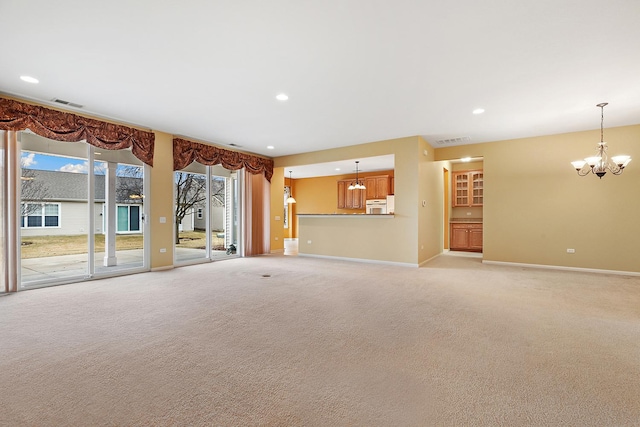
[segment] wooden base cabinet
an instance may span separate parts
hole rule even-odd
[[[483,225],[480,223],[451,223],[450,244],[450,249],[453,250],[475,251],[482,252],[483,244]]]

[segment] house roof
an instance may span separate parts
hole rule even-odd
[[[606,128],[640,123],[640,56],[638,52],[640,4],[637,0],[476,1],[348,0],[311,1],[159,2],[151,0],[92,2],[34,0],[2,2],[0,25],[8,36],[0,38],[2,57],[0,91],[47,105],[113,119],[165,132],[274,157],[420,134],[435,147],[598,129],[601,121],[597,103],[609,102],[605,115]],[[19,80],[23,74],[38,78],[39,85]],[[288,93],[289,101],[277,101],[276,94]],[[471,114],[477,107],[486,109],[485,114]]]
[[[88,192],[87,189],[87,175],[78,173],[55,171],[28,169],[22,174],[28,178],[22,181],[23,189],[23,198],[50,201],[86,201]],[[141,204],[140,199],[133,199],[128,196],[126,191],[118,191],[128,187],[142,189],[142,178],[128,177],[117,177],[116,184],[116,203]],[[105,196],[105,175],[95,175],[95,193],[94,197],[96,202],[104,202]],[[25,191],[25,186],[31,187],[31,190]]]

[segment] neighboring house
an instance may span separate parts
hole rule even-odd
[[[26,169],[22,181],[22,197],[21,228],[23,236],[46,235],[64,235],[87,234],[88,218],[87,200],[88,196],[87,175],[78,173]],[[142,178],[130,177],[116,177],[116,233],[121,234],[142,233],[143,205],[141,195],[142,191]],[[105,175],[95,175],[95,228],[94,233],[100,234],[105,232]]]
[[[222,231],[225,227],[225,207],[224,203],[213,196],[212,200],[211,213],[212,218],[211,221],[211,229]],[[193,219],[193,225],[192,229],[199,230],[206,230],[206,206],[202,204],[194,207],[194,213],[191,215]],[[187,215],[183,221],[183,226],[187,219]]]

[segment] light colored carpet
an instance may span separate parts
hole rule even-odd
[[[480,259],[442,256],[420,269],[271,255],[28,291],[0,298],[0,426],[144,426],[148,425],[297,426],[564,425],[573,426],[640,425],[640,278],[482,265]]]

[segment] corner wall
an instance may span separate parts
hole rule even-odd
[[[638,216],[640,209],[640,125],[604,129],[609,144],[609,155],[628,154],[633,160],[622,175],[614,176],[609,173],[600,179],[593,175],[579,177],[569,162],[593,155],[600,136],[599,130],[504,141],[438,149],[435,157],[440,160],[471,156],[484,156],[484,260],[505,262],[633,272],[640,272],[640,246],[638,242],[640,227]],[[576,249],[574,254],[567,253],[567,249]]]

